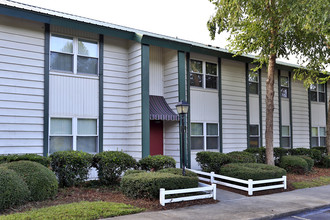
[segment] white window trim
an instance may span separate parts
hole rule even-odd
[[[72,35],[70,35],[59,33],[53,32],[52,31],[51,36],[55,35],[56,36],[66,38],[72,38],[73,42],[73,53],[69,53],[53,51],[59,53],[74,55],[73,56],[73,72],[69,71],[51,69],[50,66],[50,61],[49,63],[49,67],[50,73],[65,74],[66,77],[68,75],[67,74],[83,76],[95,78],[99,76],[99,47],[100,49],[99,41],[94,39],[89,39],[81,37],[77,37]],[[78,56],[85,57],[96,58],[97,60],[97,74],[79,73],[77,72],[78,62],[77,64]],[[83,41],[92,42],[97,44],[97,57],[91,56],[78,55],[78,42],[79,40]],[[52,53],[51,46],[52,42],[50,39],[49,59],[51,62],[51,51]]]
[[[213,61],[205,60],[196,58],[191,58],[189,62],[191,67],[191,61],[197,61],[202,62],[202,73],[195,72],[191,71],[191,69],[190,68],[189,73],[198,74],[202,75],[202,79],[203,83],[202,82],[202,87],[190,85],[191,88],[198,89],[209,90],[214,91],[218,91],[219,87],[218,83],[218,79],[219,75],[218,76],[219,69],[218,69],[219,67],[217,63]],[[217,81],[217,87],[216,89],[212,88],[206,88],[206,75],[216,77]],[[207,74],[206,71],[206,63],[208,63],[216,65],[216,75]],[[190,78],[190,75],[189,76]]]
[[[195,124],[194,123],[198,124],[202,124],[203,126],[203,135],[189,135],[192,137],[202,137],[203,139],[203,149],[192,149],[192,151],[197,151],[195,152],[204,151],[218,151],[219,149],[219,144],[217,149],[207,149],[207,137],[216,137],[220,138],[219,135],[219,123],[217,122],[199,122],[193,121],[195,122],[191,122],[191,124]],[[218,135],[207,135],[207,124],[217,124],[218,130]]]
[[[98,118],[94,117],[84,117],[56,116],[52,116],[50,117],[49,118],[49,127],[48,146],[48,154],[50,154],[50,137],[53,136],[57,137],[61,136],[66,137],[72,137],[72,150],[76,151],[77,149],[77,137],[84,137],[82,136],[89,137],[99,137],[99,122]],[[65,134],[58,134],[52,135],[51,132],[51,119],[54,119],[52,118],[65,119],[71,119],[72,127],[72,131],[71,135]],[[78,132],[78,119],[91,119],[96,120],[96,135],[79,135]],[[98,153],[99,151],[99,142],[97,138],[96,149],[97,149],[95,153]]]

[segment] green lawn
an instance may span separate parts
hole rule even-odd
[[[292,183],[293,187],[297,189],[308,188],[320,186],[326,185],[330,184],[330,177],[325,177],[327,176],[323,177],[322,177],[315,179],[307,181],[297,182]]]
[[[81,219],[92,220],[101,218],[112,217],[123,215],[132,214],[144,211],[144,209],[135,207],[121,203],[105,202],[100,201],[96,202],[87,202],[83,202],[66,204],[37,209],[21,213],[12,214],[4,216],[0,216],[0,220],[19,220],[23,219],[28,220],[43,219],[41,220],[54,219],[63,219],[67,220],[74,219],[76,220]]]

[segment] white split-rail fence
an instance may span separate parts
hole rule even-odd
[[[204,182],[209,182],[212,184],[217,184],[245,191],[249,192],[248,193],[248,195],[253,195],[253,192],[258,191],[274,189],[281,188],[287,189],[287,180],[286,176],[282,176],[282,178],[278,178],[263,180],[257,180],[255,181],[251,179],[247,180],[244,180],[236,178],[220,175],[214,173],[214,172],[209,173],[190,169],[186,169],[198,174],[199,176],[199,180],[206,181]],[[255,185],[265,184],[269,184],[271,183],[275,183],[267,186],[257,186]],[[241,186],[243,185],[241,184],[245,185],[247,186]]]
[[[160,189],[160,203],[163,207],[167,203],[172,203],[177,202],[194,200],[201,199],[212,198],[216,201],[216,184],[208,185],[203,183],[199,183],[199,187],[194,188],[190,188],[173,190],[166,190],[163,188]],[[180,197],[165,199],[166,195],[172,195],[176,194],[176,195],[180,194],[195,193],[198,192],[203,192],[203,194],[201,195],[195,195]]]

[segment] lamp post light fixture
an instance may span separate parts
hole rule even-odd
[[[184,177],[185,175],[185,115],[188,113],[189,109],[189,104],[186,102],[182,100],[181,102],[177,103],[176,108],[178,113],[180,117],[181,130],[181,134],[182,154],[182,173]]]

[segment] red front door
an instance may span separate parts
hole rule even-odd
[[[163,121],[159,121],[151,120],[150,123],[150,155],[163,155]]]

